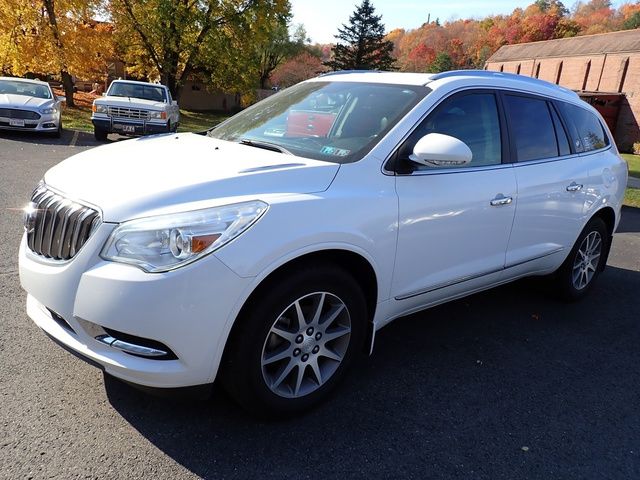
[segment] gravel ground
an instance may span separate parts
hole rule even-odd
[[[45,170],[65,157],[95,145],[90,136],[67,133],[60,142],[0,133],[0,478],[97,478],[210,479],[291,478],[588,479],[640,479],[640,321],[640,209],[625,209],[607,269],[587,299],[571,306],[552,300],[543,281],[528,279],[399,320],[378,333],[374,356],[359,365],[328,403],[300,418],[276,423],[256,422],[216,390],[212,400],[197,400],[184,394],[167,398],[147,395],[108,377],[53,344],[26,316],[17,271],[17,251],[22,228],[19,210]]]

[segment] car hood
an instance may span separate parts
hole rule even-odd
[[[302,194],[324,191],[329,187],[339,168],[338,164],[303,158],[188,133],[162,135],[122,141],[85,151],[70,158],[51,168],[45,175],[45,183],[71,199],[96,205],[102,210],[104,222],[116,222],[157,214],[189,210],[253,199],[270,194]]]
[[[45,99],[23,95],[13,94],[0,94],[0,107],[15,107],[26,108],[30,110],[36,110],[48,104],[54,103],[52,99]]]
[[[138,108],[161,109],[165,108],[167,103],[131,97],[107,96],[105,97],[101,97],[95,100],[94,103],[104,105],[132,108]]]

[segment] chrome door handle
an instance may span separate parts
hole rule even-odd
[[[512,203],[512,197],[506,197],[502,194],[498,194],[494,199],[490,201],[491,206],[495,206],[508,205]]]
[[[575,192],[580,191],[583,187],[583,185],[581,184],[577,184],[576,182],[572,182],[569,186],[566,187],[566,191],[571,192]]]

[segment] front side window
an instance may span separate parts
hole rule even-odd
[[[472,153],[472,162],[462,167],[486,166],[500,164],[502,160],[501,135],[499,118],[495,95],[491,93],[478,92],[459,95],[445,101],[420,124],[401,148],[399,154],[401,159],[407,159],[412,152],[415,145],[423,136],[432,133],[438,133],[454,137],[465,143],[470,149]],[[416,166],[420,170],[429,170],[434,167]]]
[[[505,95],[509,116],[508,121],[512,138],[515,144],[516,155],[518,162],[551,158],[558,156],[558,144],[551,114],[547,100],[523,96]]]
[[[426,87],[354,82],[341,82],[320,81],[299,84],[281,91],[230,118],[210,131],[208,135],[214,138],[290,152],[299,156],[339,163],[354,162],[364,157],[397,122],[429,92]]]
[[[560,105],[564,117],[575,126],[574,135],[578,137],[574,140],[577,152],[586,152],[600,149],[606,147],[609,143],[608,137],[605,133],[601,124],[595,114],[583,108],[562,102]]]
[[[145,85],[123,82],[113,82],[111,85],[107,94],[108,96],[127,97],[135,98],[159,102],[166,102],[165,89],[159,86]]]

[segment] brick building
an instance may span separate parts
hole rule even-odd
[[[609,33],[503,46],[486,61],[485,69],[519,74],[539,78],[574,90],[586,101],[592,104],[602,113],[614,134],[618,147],[623,151],[630,151],[634,142],[640,142],[640,29]]]

